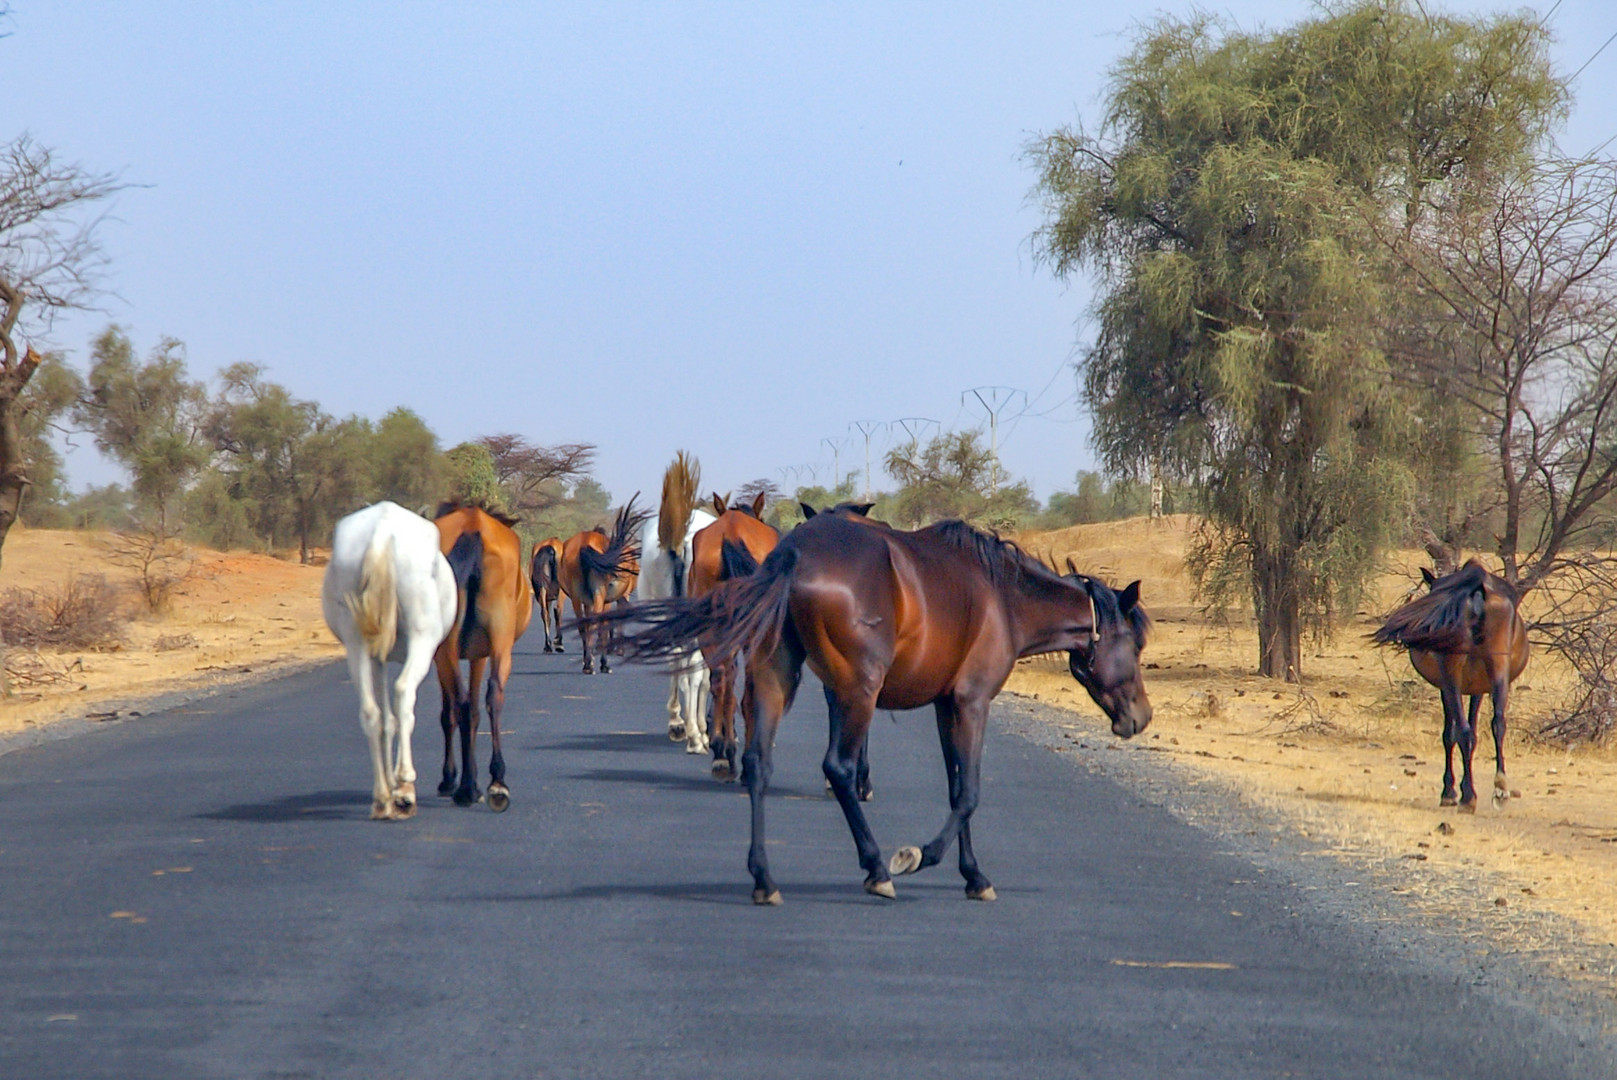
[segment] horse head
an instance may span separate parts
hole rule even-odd
[[[1151,721],[1153,711],[1144,684],[1140,659],[1151,621],[1139,602],[1140,581],[1135,581],[1119,592],[1098,579],[1074,572],[1069,559],[1069,573],[1064,578],[1086,591],[1092,605],[1094,627],[1086,645],[1069,651],[1069,671],[1110,719],[1113,733],[1125,739],[1142,732]]]

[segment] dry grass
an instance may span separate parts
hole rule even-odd
[[[9,588],[0,593],[0,632],[8,645],[27,649],[56,648],[109,651],[119,648],[125,642],[124,615],[126,605],[124,593],[100,574],[76,573],[64,580],[33,588]]]
[[[1586,945],[1617,944],[1617,806],[1617,750],[1595,748],[1568,750],[1536,741],[1529,736],[1576,688],[1573,674],[1537,653],[1513,694],[1506,752],[1510,787],[1521,794],[1498,808],[1487,804],[1494,772],[1491,738],[1485,735],[1475,757],[1483,808],[1473,816],[1437,805],[1442,781],[1441,711],[1435,691],[1416,675],[1402,654],[1371,648],[1363,637],[1417,579],[1420,552],[1401,553],[1373,590],[1374,602],[1331,642],[1307,647],[1304,686],[1290,686],[1256,676],[1256,639],[1247,613],[1236,611],[1223,623],[1207,621],[1198,611],[1182,563],[1190,522],[1180,518],[1154,523],[1136,520],[1020,537],[1035,554],[1074,557],[1080,569],[1119,583],[1141,578],[1143,599],[1158,623],[1143,659],[1156,719],[1132,746],[1162,754],[1188,785],[1221,784],[1326,856],[1361,863],[1419,906],[1475,928],[1480,942],[1556,957],[1570,926]],[[1070,711],[1069,729],[1095,746],[1114,742],[1098,710],[1059,664],[1041,659],[1021,664],[1007,689]],[[1599,972],[1617,990],[1617,974]]]
[[[96,652],[85,646],[42,645],[36,654],[13,650],[7,665],[15,672],[27,669],[12,698],[0,702],[0,734],[69,717],[81,717],[158,695],[204,691],[343,655],[321,617],[319,595],[322,570],[263,555],[193,550],[194,572],[171,584],[166,611],[153,614],[142,600],[147,568],[108,557],[116,541],[110,534],[12,528],[0,568],[0,591],[51,593],[77,578],[100,576],[124,598],[119,620],[124,642],[116,652]]]

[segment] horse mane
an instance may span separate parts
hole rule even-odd
[[[677,551],[684,539],[691,517],[700,484],[700,464],[688,452],[680,450],[664,475],[658,522],[658,544],[663,551]]]
[[[1127,624],[1133,636],[1137,649],[1145,649],[1152,621],[1141,604],[1136,603],[1126,615],[1122,612],[1117,591],[1105,582],[1090,575],[1074,574],[1084,585],[1094,609],[1096,626],[1109,625],[1120,622]]]
[[[491,506],[484,500],[466,500],[450,499],[440,502],[432,517],[436,520],[456,511],[469,509],[481,511],[507,527],[513,527],[520,523],[521,519]]]
[[[917,534],[930,535],[951,548],[973,559],[985,572],[995,587],[1002,591],[1021,590],[1054,584],[1065,584],[1059,576],[1033,558],[1017,544],[994,533],[979,529],[961,520],[953,519],[939,522],[917,531]]]
[[[1507,598],[1514,607],[1518,600],[1516,590],[1507,582],[1488,573],[1477,560],[1471,559],[1462,568],[1432,582],[1428,593],[1403,605],[1388,615],[1382,626],[1370,635],[1371,641],[1378,646],[1394,644],[1404,647],[1440,652],[1460,651],[1467,647],[1469,640],[1467,613],[1472,609],[1472,597],[1493,590]]]

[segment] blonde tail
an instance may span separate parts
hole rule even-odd
[[[380,543],[373,539],[364,556],[358,593],[348,595],[346,601],[370,656],[384,662],[393,649],[397,634],[397,605],[393,559],[393,537],[388,537]]]

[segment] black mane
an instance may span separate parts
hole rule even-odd
[[[918,534],[929,534],[958,551],[974,559],[987,574],[995,587],[1001,590],[1039,589],[1052,584],[1068,584],[1058,575],[1026,553],[1019,545],[994,533],[979,529],[961,520],[945,520],[919,530]]]
[[[1513,606],[1519,601],[1516,590],[1506,581],[1488,573],[1474,558],[1458,570],[1432,582],[1428,594],[1411,601],[1392,612],[1370,638],[1375,645],[1392,645],[1437,651],[1448,651],[1461,647],[1468,623],[1467,616],[1473,596],[1493,590],[1507,598]]]

